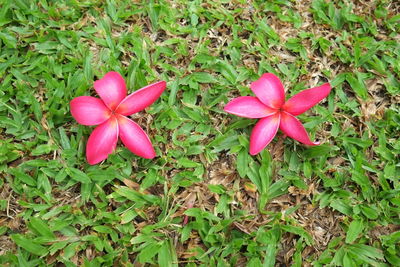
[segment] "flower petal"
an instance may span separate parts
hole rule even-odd
[[[72,115],[79,124],[86,125],[97,125],[102,123],[109,119],[111,115],[111,111],[104,105],[103,101],[97,98],[92,97],[88,96],[81,96],[73,99],[70,103],[70,110]]]
[[[166,81],[161,81],[156,83],[152,84],[140,89],[131,94],[122,101],[115,111],[118,113],[127,116],[140,111],[151,105],[153,103],[161,96],[166,87]]]
[[[133,153],[141,157],[149,159],[154,158],[156,155],[149,138],[142,128],[137,124],[133,121],[122,115],[118,115],[119,133],[121,140],[128,149]]]
[[[304,144],[309,145],[317,145],[320,143],[318,142],[312,142],[309,137],[307,132],[304,127],[298,119],[292,115],[286,112],[281,112],[281,115],[280,128],[283,132],[283,133],[292,138]]]
[[[108,107],[113,111],[127,95],[127,91],[125,82],[122,76],[117,72],[108,72],[103,78],[94,82],[94,87],[96,91],[100,97]]]
[[[295,116],[299,115],[303,113],[315,105],[323,99],[328,96],[331,90],[331,87],[329,83],[322,84],[323,85],[302,91],[289,99],[283,106],[283,110]]]
[[[269,107],[277,109],[281,108],[284,103],[285,99],[285,95],[284,88],[279,78],[275,75],[271,73],[264,73],[258,80],[251,83],[250,87],[260,101]]]
[[[272,140],[278,131],[280,119],[280,114],[279,112],[259,120],[253,129],[250,138],[250,154],[253,155],[257,154],[265,148]]]
[[[270,108],[264,104],[255,97],[247,96],[242,96],[232,100],[225,106],[224,110],[229,113],[242,117],[249,118],[261,118],[266,117],[276,112],[277,110]]]
[[[96,164],[107,158],[109,154],[111,154],[115,149],[118,139],[118,123],[114,115],[111,118],[102,124],[96,127],[89,137],[86,148],[86,155],[88,163],[92,165]]]

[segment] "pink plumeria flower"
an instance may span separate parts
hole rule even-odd
[[[92,165],[100,162],[105,159],[115,150],[119,137],[124,145],[133,153],[141,157],[149,159],[154,158],[156,154],[149,138],[139,125],[130,119],[126,117],[143,110],[157,100],[166,88],[166,82],[162,81],[149,85],[136,91],[128,96],[125,82],[122,76],[116,72],[108,72],[103,78],[94,82],[94,87],[101,99],[89,96],[81,96],[73,99],[70,103],[71,113],[78,123],[85,125],[98,125],[91,134],[88,140],[86,148],[86,155],[88,163]]]
[[[295,95],[285,102],[285,93],[284,88],[279,78],[271,73],[264,73],[261,78],[256,81],[251,83],[250,88],[257,97],[248,96],[244,96],[236,98],[231,101],[225,106],[224,110],[229,113],[242,117],[249,118],[260,118],[253,129],[250,138],[250,154],[255,155],[264,149],[272,140],[275,136],[279,128],[286,135],[306,145],[317,145],[320,143],[311,141],[305,129],[301,123],[295,116],[300,115],[315,105],[330,94],[331,88],[330,84],[326,83],[320,86],[305,90]]]

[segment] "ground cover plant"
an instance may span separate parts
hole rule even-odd
[[[0,264],[6,266],[351,266],[400,266],[400,114],[400,14],[400,3],[394,0],[360,1],[286,1],[282,0],[268,1],[139,1],[117,0],[96,1],[0,0]],[[85,147],[93,127],[79,125],[71,115],[69,102],[79,96],[97,96],[92,85],[110,71],[117,71],[125,79],[129,93],[160,80],[168,82],[165,91],[151,106],[130,117],[149,135],[157,156],[151,160],[137,157],[121,144],[103,163],[91,165],[86,162]],[[330,82],[332,89],[328,97],[310,110],[298,116],[312,139],[321,142],[319,146],[307,147],[279,133],[267,147],[254,157],[249,154],[249,137],[256,120],[237,117],[224,112],[224,106],[235,97],[253,95],[248,86],[264,73],[275,73],[282,81],[288,98],[303,90]]]

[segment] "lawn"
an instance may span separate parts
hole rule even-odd
[[[0,266],[251,266],[400,266],[400,2],[396,0],[308,0],[302,1],[192,0],[157,1],[123,0],[0,0]],[[99,164],[87,164],[85,146],[94,127],[79,125],[70,114],[70,101],[79,96],[97,96],[92,84],[110,71],[119,72],[125,79],[129,93],[162,79],[167,82],[166,90],[154,104],[131,117],[148,133],[157,154],[152,160],[133,155],[120,141],[115,151]],[[328,97],[307,112],[298,116],[313,140],[321,141],[320,146],[306,146],[279,133],[262,152],[254,156],[249,155],[249,137],[256,120],[236,117],[224,111],[225,104],[237,96],[254,96],[249,85],[267,72],[276,74],[282,80],[288,98],[302,90],[329,82],[333,88]]]

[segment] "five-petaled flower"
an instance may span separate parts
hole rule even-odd
[[[231,101],[225,106],[224,110],[229,113],[242,117],[249,118],[260,118],[252,131],[250,138],[250,154],[253,155],[257,154],[265,148],[272,140],[280,127],[284,134],[306,145],[317,145],[320,143],[311,141],[305,129],[301,123],[295,116],[300,115],[315,105],[330,94],[331,88],[330,84],[326,83],[320,86],[305,90],[295,95],[285,102],[285,93],[284,88],[279,78],[271,73],[264,73],[261,78],[256,81],[251,83],[250,88],[257,97],[248,96],[244,96],[236,98]]]
[[[125,82],[122,76],[116,72],[108,72],[103,78],[94,82],[94,88],[101,99],[89,96],[81,96],[74,99],[70,102],[71,113],[78,123],[85,125],[98,125],[91,134],[88,140],[86,148],[86,154],[87,160],[91,165],[96,164],[105,159],[115,150],[119,137],[124,145],[133,153],[141,157],[151,159],[156,155],[149,138],[139,125],[130,119],[126,117],[143,110],[157,100],[163,92],[166,87],[166,82],[162,81],[149,85],[136,91],[128,96]]]

